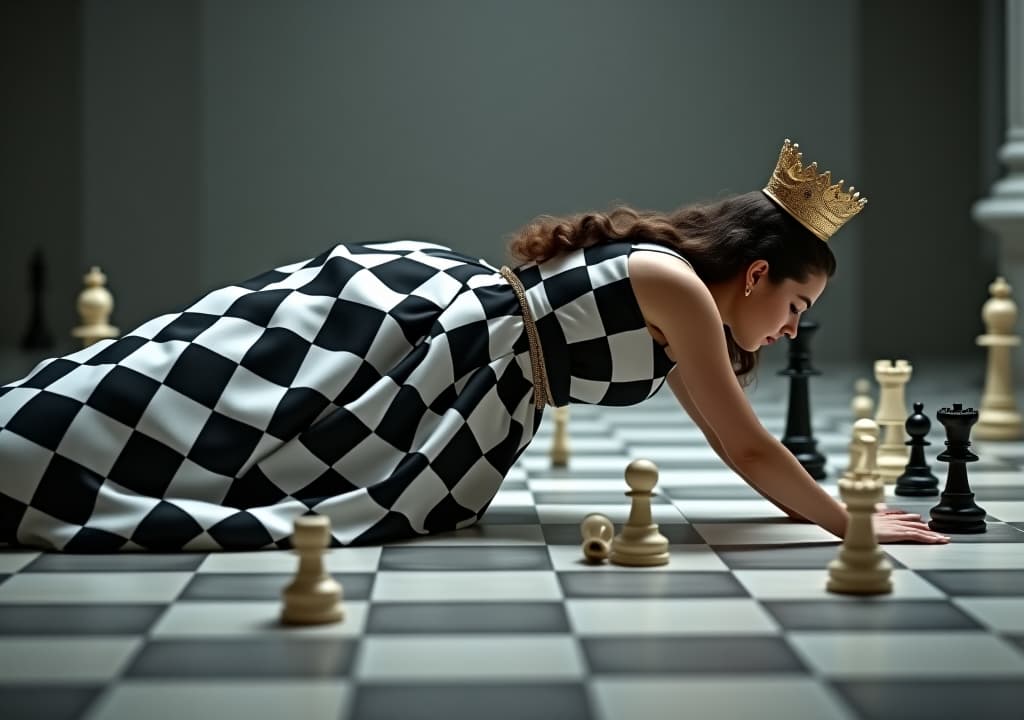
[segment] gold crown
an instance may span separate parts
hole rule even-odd
[[[832,185],[830,170],[818,175],[816,161],[805,168],[802,163],[799,145],[786,139],[781,149],[776,167],[763,192],[820,239],[826,242],[845,223],[860,211],[867,202],[851,185],[847,192],[842,189],[843,179]]]

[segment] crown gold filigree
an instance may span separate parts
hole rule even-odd
[[[776,167],[763,192],[820,239],[826,242],[845,223],[860,211],[867,202],[851,185],[847,192],[842,189],[843,179],[832,185],[830,170],[819,175],[816,161],[804,168],[798,144],[786,139],[781,149]]]

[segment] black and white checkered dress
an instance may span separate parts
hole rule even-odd
[[[405,241],[361,246],[336,246],[324,254],[209,293],[182,312],[160,316],[119,339],[105,341],[68,356],[44,361],[22,380],[0,388],[0,542],[71,551],[259,549],[288,546],[295,516],[311,511],[329,516],[336,544],[374,543],[464,527],[480,519],[512,465],[533,437],[542,415],[535,411],[528,339],[516,294],[493,266],[434,244]],[[672,364],[647,331],[628,280],[627,259],[635,245],[620,243],[580,250],[517,270],[539,329],[553,401],[625,405],[640,402],[658,390]]]

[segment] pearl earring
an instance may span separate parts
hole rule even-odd
[[[745,297],[749,297],[753,288],[749,285],[747,286],[746,286],[744,295]]]

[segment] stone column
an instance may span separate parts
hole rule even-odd
[[[1024,289],[1024,0],[1006,0],[1005,9],[1006,45],[1005,62],[1006,84],[1006,139],[999,152],[999,159],[1006,168],[1006,175],[992,186],[989,196],[977,202],[972,209],[974,220],[998,236],[999,245],[999,271],[1015,290]],[[1024,375],[1024,352],[1017,351],[1013,361],[1018,375]],[[1018,325],[1014,333],[1022,334]]]

